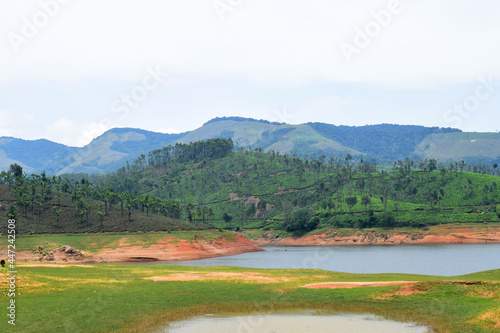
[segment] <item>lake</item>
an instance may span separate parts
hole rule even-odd
[[[199,317],[183,321],[172,323],[158,332],[171,333],[196,333],[200,332],[209,333],[231,332],[246,333],[282,332],[285,333],[314,333],[318,332],[331,333],[342,333],[346,332],[355,333],[359,332],[384,333],[417,333],[432,332],[429,328],[409,323],[405,323],[388,320],[377,316],[371,315],[339,314],[335,315],[327,314],[320,315],[310,312],[303,313],[271,314],[246,316],[204,317]]]
[[[500,268],[500,244],[455,244],[451,245],[399,245],[349,246],[313,246],[295,247],[273,246],[263,247],[266,251],[247,253],[238,255],[187,261],[150,262],[144,264],[163,265],[212,266],[233,266],[255,268],[308,268],[351,273],[402,273],[447,276],[453,276]]]

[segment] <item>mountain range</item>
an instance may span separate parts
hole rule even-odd
[[[0,170],[7,170],[11,164],[16,163],[22,166],[24,171],[39,173],[46,171],[48,175],[71,173],[104,173],[114,171],[129,162],[133,161],[142,154],[147,155],[150,151],[178,143],[186,143],[218,137],[231,138],[237,147],[260,147],[265,151],[294,154],[299,157],[343,157],[349,154],[356,158],[375,161],[380,164],[386,164],[391,161],[407,158],[434,158],[440,161],[461,160],[489,163],[497,162],[500,158],[500,133],[462,132],[460,129],[388,124],[357,126],[339,126],[323,123],[310,123],[295,125],[238,117],[213,118],[198,129],[178,134],[166,134],[131,128],[115,128],[109,130],[83,147],[72,147],[42,139],[38,140],[26,140],[9,137],[0,137]]]

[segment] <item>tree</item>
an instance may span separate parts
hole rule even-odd
[[[357,197],[349,197],[345,199],[345,201],[349,208],[349,214],[351,211],[352,207],[358,203],[358,201]]]
[[[15,206],[14,205],[10,205],[9,209],[7,213],[7,217],[10,219],[16,219],[17,215],[17,210]]]
[[[311,218],[312,214],[310,208],[302,208],[295,211],[291,217],[285,223],[285,230],[289,232],[297,231],[302,230],[308,230],[308,227],[312,226],[316,222],[314,221],[310,224],[308,224]],[[318,222],[319,224],[319,219]]]
[[[433,159],[428,160],[427,169],[432,172],[433,171],[437,169],[437,160]]]
[[[63,210],[56,208],[58,207],[53,206],[52,208],[52,212],[56,215],[56,220],[58,226],[59,224],[60,218],[62,211]]]
[[[18,178],[22,176],[23,174],[23,170],[21,166],[17,164],[11,164],[8,172],[12,174],[15,178]]]
[[[306,223],[305,228],[305,230],[309,231],[314,229],[319,225],[320,221],[319,217],[318,216],[314,216]]]
[[[102,231],[103,228],[103,219],[104,213],[102,211],[98,211],[97,213],[100,218],[100,225]]]
[[[233,217],[226,212],[225,211],[222,217],[222,218],[225,222],[227,227],[228,222],[229,224],[233,218]]]
[[[246,213],[248,216],[252,216],[252,217],[254,216],[256,212],[256,208],[254,203],[252,201],[248,206]]]
[[[379,224],[384,228],[391,228],[395,226],[396,222],[396,220],[392,212],[386,211],[384,212],[383,212],[379,220]]]
[[[371,199],[368,195],[364,195],[362,198],[361,204],[365,206],[365,213],[367,210],[367,206],[371,204]]]
[[[191,203],[188,203],[185,208],[186,214],[187,212],[189,222],[192,222],[193,220],[193,216],[192,211],[194,207],[195,206]]]
[[[377,219],[375,215],[374,214],[373,210],[370,210],[368,213],[368,217],[365,219],[360,219],[358,222],[358,227],[361,229],[366,228],[370,228],[376,226],[377,222]]]

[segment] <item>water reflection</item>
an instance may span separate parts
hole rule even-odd
[[[242,316],[210,317],[212,316],[199,317],[184,321],[172,323],[160,331],[166,333],[196,333],[200,332],[209,333],[233,332],[238,333],[268,333],[272,332],[295,333],[315,333],[319,332],[332,333],[343,333],[347,332],[352,333],[360,332],[383,333],[417,333],[432,332],[429,328],[409,323],[397,322],[373,315],[342,314],[334,315],[319,315],[313,312],[303,312],[299,313],[273,314]]]

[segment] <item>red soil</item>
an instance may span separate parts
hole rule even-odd
[[[21,251],[16,253],[16,261],[27,261],[31,262],[35,261],[61,263],[66,262],[127,262],[181,260],[201,259],[206,258],[239,254],[247,252],[251,252],[264,251],[243,236],[235,235],[236,241],[229,241],[223,238],[213,241],[209,241],[202,239],[195,240],[191,242],[181,239],[176,239],[176,243],[169,239],[163,239],[152,245],[146,248],[139,246],[128,246],[124,244],[117,248],[102,249],[98,254],[92,255],[86,254],[82,252],[78,257],[73,254],[67,254],[58,250],[53,251],[54,255],[48,260],[46,256],[41,260],[39,254],[26,251]]]
[[[201,239],[191,242],[180,239],[175,243],[165,241],[161,241],[147,248],[143,248],[139,246],[125,246],[114,249],[104,249],[98,254],[84,260],[88,261],[123,262],[130,261],[147,261],[170,260],[186,260],[206,258],[239,254],[247,252],[264,251],[243,236],[236,235],[236,241],[230,242],[223,238],[216,241],[208,241]]]
[[[312,289],[330,289],[345,288],[349,289],[349,288],[372,287],[390,286],[397,285],[411,285],[416,282],[410,281],[380,281],[378,282],[332,282],[309,284],[301,287]]]
[[[290,246],[345,245],[374,245],[378,244],[382,245],[417,244],[452,244],[493,243],[500,243],[500,231],[494,231],[472,232],[468,232],[459,231],[452,234],[427,234],[405,233],[398,233],[387,235],[381,235],[375,232],[368,232],[363,234],[351,236],[329,236],[325,234],[307,236],[305,237],[285,237],[283,238],[263,237],[252,240],[257,246],[275,245]]]

